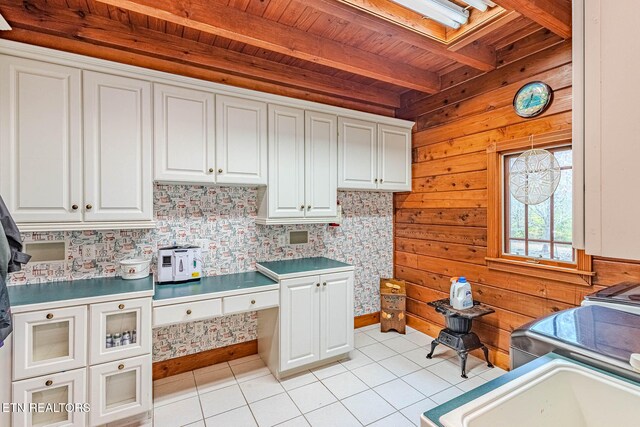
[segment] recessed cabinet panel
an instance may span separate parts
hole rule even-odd
[[[305,191],[307,208],[306,217],[335,217],[337,210],[337,116],[316,112],[306,111],[305,116],[305,163],[306,187]]]
[[[45,405],[50,405],[53,410],[42,412],[32,411],[14,412],[12,421],[13,427],[31,427],[60,426],[81,427],[86,425],[86,413],[81,410],[68,411],[65,405],[81,405],[87,402],[86,389],[86,370],[81,368],[76,370],[15,382],[12,387],[13,403],[29,403]]]
[[[319,294],[320,290],[319,276],[281,280],[281,298],[280,317],[281,321],[280,364],[280,370],[285,371],[314,362],[320,359],[319,319]]]
[[[377,128],[376,123],[354,119],[339,117],[338,122],[339,131],[338,142],[338,188],[355,189],[376,189],[377,175]]]
[[[352,351],[354,345],[353,300],[353,273],[337,273],[321,276],[321,301],[320,305],[322,312],[320,317],[321,321],[320,328],[320,351],[321,359],[325,359]]]
[[[382,190],[411,191],[411,129],[378,124],[379,176],[378,188]]]
[[[283,217],[292,218],[305,216],[306,205],[305,198],[305,162],[304,111],[296,109],[274,105],[269,105],[269,212],[269,216],[274,218]]]
[[[89,421],[89,426],[98,426],[132,416],[151,409],[152,380],[151,371],[152,362],[150,354],[145,356],[137,357],[90,367],[89,370],[90,374],[90,399],[92,403]]]
[[[81,125],[80,70],[59,65],[0,55],[0,113],[0,191],[14,219],[18,222],[35,222],[42,221],[73,222],[82,220],[82,211],[78,208],[82,203]]]
[[[155,180],[175,182],[215,182],[215,135],[214,94],[207,92],[173,86],[154,84],[155,150]]]
[[[267,103],[247,99],[218,95],[216,95],[216,151],[217,173],[216,182],[222,184],[244,184],[267,185]]]
[[[147,298],[142,298],[98,304],[94,304],[90,306],[91,318],[91,342],[90,359],[92,365],[144,354],[151,352],[151,300]]]
[[[151,83],[129,78],[85,71],[83,75],[84,100],[85,204],[85,221],[152,220],[152,152]]]
[[[13,379],[18,380],[81,367],[86,364],[86,342],[87,335],[86,322],[87,318],[85,306],[19,314],[14,315],[14,353],[22,356],[14,358],[13,371]]]

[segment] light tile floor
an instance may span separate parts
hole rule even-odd
[[[392,427],[419,426],[420,414],[506,372],[498,368],[489,369],[482,360],[469,355],[467,366],[469,380],[461,379],[456,353],[442,346],[437,347],[433,360],[425,359],[432,338],[408,327],[405,336],[392,332],[382,334],[377,324],[356,330],[355,348],[348,359],[278,381],[257,355],[215,365],[156,381],[154,385],[154,427],[229,427],[311,426],[315,427],[382,426]]]

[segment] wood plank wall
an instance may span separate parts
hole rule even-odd
[[[539,133],[571,129],[571,41],[560,43],[490,72],[413,103],[398,110],[397,116],[416,121],[413,145],[413,192],[395,194],[395,277],[407,280],[409,322],[435,335],[445,320],[424,302],[447,297],[452,276],[466,276],[472,282],[474,298],[495,308],[496,313],[483,318],[474,327],[480,338],[490,346],[493,359],[499,366],[508,367],[509,339],[512,330],[531,320],[579,304],[586,293],[626,280],[640,281],[640,264],[597,259],[593,263],[598,275],[592,287],[582,287],[490,270],[485,265],[487,238],[487,145]],[[527,120],[517,117],[512,108],[513,95],[522,85],[533,80],[544,80],[554,89],[555,97],[551,106],[542,116]]]

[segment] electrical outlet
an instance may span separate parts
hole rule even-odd
[[[85,260],[91,260],[95,259],[97,255],[96,252],[96,246],[94,245],[83,245],[82,250],[82,258]]]
[[[281,247],[285,246],[287,244],[286,241],[286,235],[284,234],[280,234],[282,235],[278,235],[277,240],[278,246]]]

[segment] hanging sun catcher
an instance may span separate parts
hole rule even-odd
[[[530,137],[532,148],[524,152],[516,158],[509,171],[509,184],[510,191],[515,199],[527,205],[536,205],[542,203],[550,198],[554,193],[559,185],[561,174],[561,169],[559,164],[554,155],[545,149],[533,149],[533,136]]]

